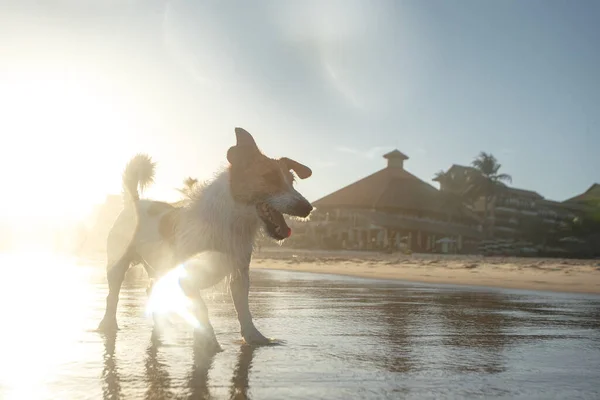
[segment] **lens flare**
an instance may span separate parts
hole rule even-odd
[[[184,265],[179,265],[159,279],[154,285],[151,292],[146,309],[146,316],[161,316],[176,315],[180,317],[194,328],[200,328],[201,324],[193,312],[193,302],[185,294],[180,284],[181,279],[187,277],[187,272]]]

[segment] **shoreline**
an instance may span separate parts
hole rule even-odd
[[[417,254],[411,255],[337,251],[312,251],[277,248],[279,249],[265,249],[253,255],[252,268],[259,269],[306,272],[385,280],[394,280],[408,282],[488,287],[525,290],[536,290],[569,293],[600,294],[600,260],[580,260],[503,257],[489,257],[466,255]]]

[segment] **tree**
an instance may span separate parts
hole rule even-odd
[[[472,165],[477,172],[470,177],[471,185],[468,192],[475,195],[479,198],[483,198],[484,206],[484,223],[487,223],[490,212],[493,218],[494,211],[492,206],[490,211],[490,205],[495,204],[495,199],[500,188],[504,186],[504,182],[512,183],[512,178],[509,174],[499,173],[501,165],[491,153],[482,152],[473,160]],[[488,234],[493,236],[493,230],[494,222],[492,217],[492,223],[489,226]]]
[[[192,178],[193,177],[189,177],[184,180],[183,184],[184,184],[183,188],[182,188],[176,189],[185,196],[188,197],[192,194],[199,182],[198,179]]]

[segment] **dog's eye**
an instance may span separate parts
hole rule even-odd
[[[267,183],[274,185],[276,185],[280,184],[281,180],[281,174],[277,171],[269,171],[263,175],[263,177]]]

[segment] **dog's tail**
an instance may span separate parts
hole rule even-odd
[[[155,170],[156,163],[152,161],[151,157],[146,154],[141,153],[137,154],[128,162],[122,175],[123,191],[124,200],[126,205],[129,203],[139,200],[139,191],[143,192],[154,180]]]

